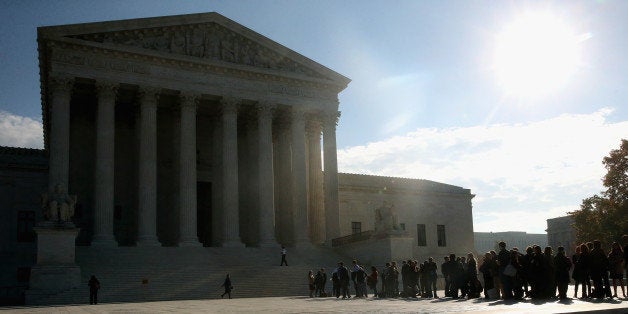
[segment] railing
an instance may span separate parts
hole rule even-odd
[[[333,239],[332,240],[332,247],[336,247],[344,245],[351,243],[367,240],[371,238],[374,232],[373,230],[367,230],[369,231],[365,231],[358,233],[353,234],[346,236]]]

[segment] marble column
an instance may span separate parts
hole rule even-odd
[[[49,144],[49,179],[48,189],[51,193],[57,184],[61,184],[67,191],[68,187],[69,163],[70,125],[70,103],[74,79],[69,77],[50,77],[48,87],[50,90],[50,102],[49,107],[50,117]]]
[[[221,100],[222,108],[222,149],[222,166],[223,175],[222,188],[223,216],[223,228],[222,247],[243,247],[239,232],[239,196],[238,173],[238,154],[237,111],[240,100],[230,97],[225,97]]]
[[[340,236],[339,210],[338,187],[337,152],[336,143],[336,127],[340,112],[332,112],[325,115],[323,122],[324,161],[324,183],[325,205],[326,237],[326,242],[330,244],[331,240]]]
[[[305,132],[305,114],[304,110],[292,107],[291,115],[291,135],[292,157],[292,175],[293,197],[294,223],[295,246],[304,246],[310,244],[309,237],[308,218],[307,209],[308,203],[307,186]]]
[[[179,178],[179,246],[200,246],[197,233],[197,180],[196,157],[196,118],[197,102],[200,95],[189,92],[181,92],[180,99],[180,133]]]
[[[259,172],[258,176],[259,182],[258,186],[259,210],[259,247],[277,247],[277,242],[275,238],[275,210],[274,187],[273,153],[272,130],[272,122],[274,106],[266,103],[261,103],[257,106],[258,112],[258,168]]]
[[[116,83],[104,81],[96,81],[96,87],[98,102],[97,106],[96,131],[96,159],[94,180],[95,186],[94,201],[95,199],[94,210],[95,214],[94,229],[94,234],[92,242],[92,246],[104,246],[108,247],[117,245],[113,232],[114,208],[114,174],[115,130],[115,109],[118,84]]]
[[[294,237],[292,202],[292,164],[290,144],[290,124],[289,117],[283,112],[276,112],[274,131],[275,140],[274,151],[275,189],[275,200],[276,212],[275,221],[276,231],[275,235],[282,245],[293,245]]]
[[[160,89],[153,87],[140,87],[139,93],[140,109],[140,128],[139,167],[139,216],[138,245],[143,246],[159,246],[156,230],[157,221],[156,216],[157,172],[157,143],[156,139],[157,121],[157,105]]]
[[[309,212],[308,210],[309,226],[311,231],[310,235],[313,243],[320,244],[325,242],[325,214],[323,200],[323,188],[321,152],[321,124],[318,117],[313,117],[308,125],[308,142],[309,150],[308,163],[309,167],[308,171],[309,175]]]

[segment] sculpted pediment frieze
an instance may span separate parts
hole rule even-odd
[[[67,37],[106,44],[132,47],[179,55],[184,55],[219,62],[244,65],[254,67],[270,69],[300,74],[310,77],[326,79],[323,75],[287,57],[276,51],[270,49],[217,23],[209,23],[161,27],[74,35],[68,35]]]

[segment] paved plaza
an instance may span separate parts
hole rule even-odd
[[[457,313],[461,312],[476,313],[575,313],[581,312],[592,313],[628,313],[628,299],[606,299],[602,301],[573,299],[564,301],[552,300],[543,301],[529,300],[514,302],[507,302],[500,300],[486,300],[482,299],[462,300],[454,300],[450,298],[432,299],[362,299],[310,298],[305,297],[284,297],[200,300],[126,303],[112,303],[93,305],[82,305],[22,307],[0,307],[0,312],[23,313],[170,313],[174,312],[187,313],[345,313],[349,312],[362,313],[366,312],[379,313]]]

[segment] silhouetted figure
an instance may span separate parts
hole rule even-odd
[[[100,283],[94,275],[92,275],[88,283],[88,285],[90,289],[90,304],[97,304],[98,300],[97,299],[97,295],[98,291],[100,288]]]
[[[221,298],[224,298],[224,295],[227,294],[230,300],[231,298],[231,292],[233,289],[233,287],[230,279],[230,275],[228,273],[224,282],[222,285],[224,288],[224,292],[221,296]]]
[[[309,296],[310,298],[314,297],[315,287],[316,280],[312,270],[309,270],[308,276],[308,280]]]
[[[287,251],[285,247],[286,246],[282,246],[281,255],[281,261],[280,266],[283,266],[285,262],[286,267],[287,266],[288,266],[287,260],[286,259]]]
[[[618,242],[613,242],[611,251],[608,256],[609,264],[610,277],[612,281],[614,291],[613,297],[618,297],[617,292],[617,283],[619,282],[620,287],[624,298],[626,298],[626,292],[623,285],[624,259],[624,253],[621,247]]]
[[[572,264],[568,257],[565,256],[565,251],[563,246],[558,247],[558,251],[554,259],[555,274],[555,278],[558,290],[559,297],[562,301],[567,298],[567,292],[569,281],[570,281],[569,274]]]

